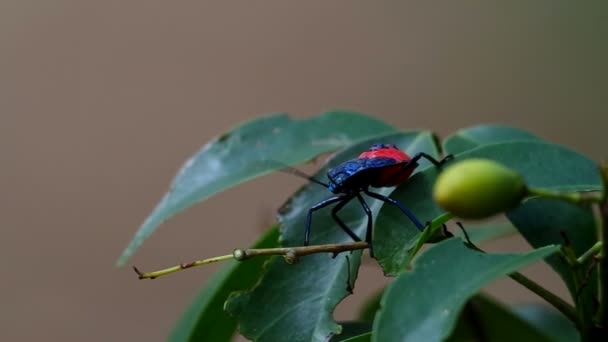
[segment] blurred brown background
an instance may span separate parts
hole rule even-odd
[[[506,123],[531,130],[550,140],[569,145],[596,159],[606,158],[604,138],[608,88],[607,6],[574,5],[567,1],[510,2],[491,4],[484,1],[452,2],[441,5],[400,1],[31,1],[4,0],[0,5],[0,224],[0,341],[162,341],[188,302],[218,266],[212,266],[153,281],[139,281],[129,268],[117,269],[113,264],[139,225],[160,198],[180,164],[210,138],[245,120],[270,112],[289,112],[300,118],[331,108],[344,108],[374,114],[402,128],[428,128],[445,135],[458,128],[477,123]],[[273,219],[273,212],[302,182],[289,176],[273,175],[227,191],[168,222],[144,245],[131,262],[149,270],[201,257],[218,255],[249,244]],[[340,318],[352,317],[356,302],[382,281],[380,272],[370,263],[354,297],[337,311]],[[506,281],[492,286],[493,293],[512,301],[537,300],[524,290]],[[551,288],[564,294],[554,275],[542,268],[531,273],[538,279],[552,281]],[[494,250],[523,250],[526,245],[491,245]]]

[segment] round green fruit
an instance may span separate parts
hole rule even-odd
[[[525,197],[526,187],[523,178],[516,172],[494,161],[485,159],[468,159],[452,165],[440,174],[435,184],[433,193],[435,201],[444,209],[458,217],[469,219],[476,219],[485,218],[513,208]]]

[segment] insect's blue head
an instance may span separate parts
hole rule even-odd
[[[328,190],[335,194],[342,193],[343,191],[343,184],[344,178],[342,175],[338,175],[335,177],[331,177],[331,175],[328,175],[329,180],[328,187],[327,185]]]

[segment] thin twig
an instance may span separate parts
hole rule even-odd
[[[360,241],[340,244],[331,244],[310,246],[258,249],[238,249],[234,250],[233,254],[216,257],[187,263],[156,271],[143,273],[138,268],[133,267],[134,271],[138,274],[139,279],[153,279],[183,270],[189,268],[205,265],[211,263],[233,259],[239,261],[243,261],[258,256],[282,255],[288,263],[292,264],[297,262],[299,257],[319,253],[329,253],[338,254],[342,252],[365,249],[369,247],[367,242]]]
[[[603,242],[601,241],[597,241],[593,246],[576,259],[577,263],[582,265],[586,263],[588,260],[596,257],[598,253],[600,253],[603,247]]]
[[[576,204],[601,203],[603,196],[602,192],[598,191],[576,191],[570,192],[558,191],[550,189],[536,188],[527,188],[528,196],[536,197],[540,197],[552,199],[558,199],[567,201]]]
[[[144,273],[140,271],[137,267],[133,266],[134,271],[139,275],[139,279],[154,279],[158,277],[166,275],[186,269],[194,267],[227,260],[234,258],[232,254],[202,260],[198,260],[193,262],[188,263],[184,263],[165,269],[157,271]]]

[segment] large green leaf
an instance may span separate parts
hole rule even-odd
[[[549,246],[524,254],[485,254],[468,248],[458,239],[452,238],[432,246],[416,260],[413,271],[401,273],[388,288],[381,302],[381,308],[374,322],[372,340],[385,342],[396,341],[442,341],[448,337],[454,327],[459,314],[466,301],[485,285],[495,280],[543,258],[557,251],[558,246]]]
[[[502,142],[528,140],[541,140],[539,137],[527,131],[512,127],[500,125],[479,125],[462,129],[449,136],[444,140],[442,145],[445,153],[458,154],[482,145]]]
[[[484,295],[476,295],[466,303],[461,313],[456,326],[448,342],[483,341],[501,342],[522,341],[549,342],[558,341],[550,333],[525,319],[515,313],[509,308]],[[574,329],[573,324],[562,316],[563,320],[559,320],[560,324],[566,325],[561,330]],[[561,339],[561,341],[575,341],[575,339],[571,340],[565,340]],[[576,338],[576,330],[574,328],[575,336]]]
[[[471,158],[485,158],[495,160],[521,173],[529,186],[560,190],[593,190],[601,188],[601,181],[594,162],[572,150],[559,145],[535,141],[518,141],[484,145],[457,155],[451,163]],[[413,224],[404,217],[402,213],[391,206],[384,206],[379,214],[374,232],[374,245],[377,259],[387,274],[395,274],[404,268],[408,260],[409,249],[416,243],[419,233]],[[390,196],[404,203],[422,222],[429,221],[445,212],[432,200],[432,188],[438,173],[435,167],[431,167],[415,175],[406,183],[400,186]]]
[[[260,283],[250,292],[242,293],[232,297],[227,304],[227,310],[238,316],[240,332],[245,336],[256,341],[326,341],[333,335],[341,333],[341,327],[332,318],[334,307],[349,294],[348,288],[355,282],[360,262],[361,251],[352,253],[343,253],[334,258],[327,254],[320,254],[303,257],[298,264],[288,265],[280,258],[274,258],[268,263],[266,272]],[[280,220],[282,224],[281,243],[285,246],[298,246],[303,244],[306,214],[310,207],[333,194],[315,184],[311,184],[298,191],[280,211]],[[354,158],[373,143],[394,143],[407,151],[419,150],[419,146],[428,146],[425,142],[434,140],[430,132],[413,132],[388,135],[369,141],[357,144],[340,153],[325,167],[319,172],[318,177],[325,173],[328,168],[348,159]],[[350,237],[335,224],[328,213],[332,210],[328,208],[314,213],[312,224],[311,244],[333,243],[350,241]],[[365,214],[355,199],[340,212],[340,216],[349,227],[362,237],[366,226]],[[383,202],[373,200],[367,203],[375,214]]]
[[[533,198],[506,214],[507,216],[525,238],[532,246],[537,247],[549,244],[563,244],[562,233],[567,235],[577,256],[579,256],[595,244],[597,238],[595,221],[591,208],[587,206],[579,206],[566,202],[553,199]],[[560,275],[567,285],[573,298],[577,296],[571,269],[563,258],[556,255],[546,259],[547,263]],[[592,296],[596,293],[597,285],[595,272],[591,276],[583,293]]]
[[[248,288],[254,285],[261,275],[262,265],[268,258],[264,257],[258,257],[242,262],[232,261],[226,265],[210,279],[206,286],[201,290],[177,323],[167,341],[174,342],[213,341],[215,342],[230,341],[236,329],[236,320],[224,311],[224,303],[231,292]],[[279,228],[275,226],[266,233],[254,244],[251,248],[270,248],[278,246]]]
[[[504,222],[485,222],[480,224],[470,225],[468,224],[466,228],[467,233],[472,242],[476,244],[513,234],[517,232],[514,226],[508,221]],[[381,289],[372,295],[365,301],[360,310],[358,316],[358,320],[365,322],[373,322],[376,313],[380,306],[380,301],[383,295],[385,289]],[[464,234],[459,228],[457,231],[453,232],[455,236],[458,236],[464,239]]]
[[[117,264],[121,267],[149,235],[165,220],[201,201],[217,193],[247,180],[266,174],[287,164],[291,165],[307,161],[322,153],[335,150],[372,137],[396,131],[393,127],[381,121],[361,114],[334,111],[308,119],[294,120],[283,114],[265,117],[248,122],[237,127],[208,143],[184,164],[175,177],[169,190],[141,226],[119,259]]]

